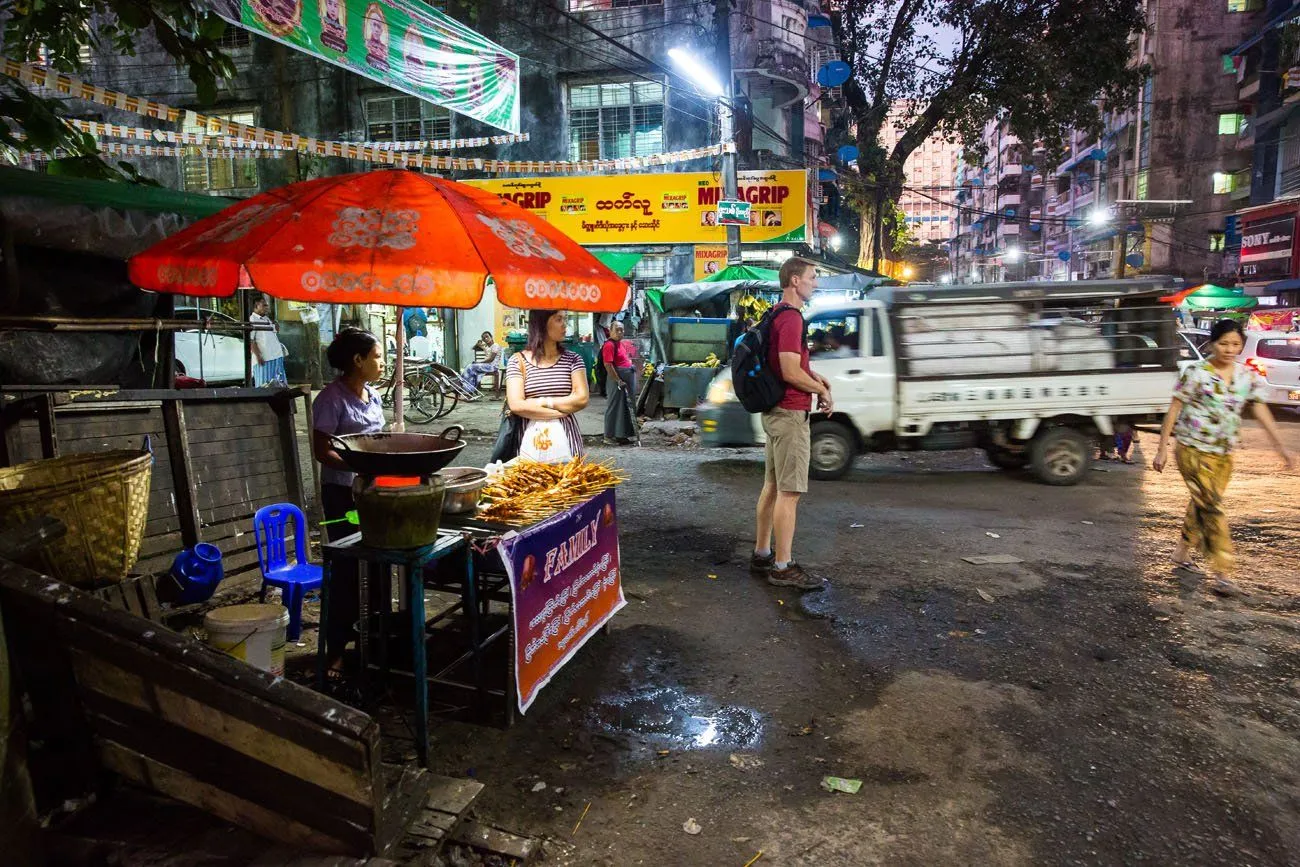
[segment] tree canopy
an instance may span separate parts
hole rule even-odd
[[[1003,118],[1015,134],[1028,143],[1041,142],[1049,152],[1058,151],[1071,129],[1098,135],[1102,126],[1102,105],[1123,106],[1132,103],[1145,71],[1133,64],[1130,39],[1146,25],[1141,0],[841,0],[831,20],[842,56],[853,72],[842,89],[859,151],[858,165],[865,184],[877,193],[862,211],[864,254],[870,237],[878,257],[881,245],[876,220],[878,202],[897,201],[904,184],[902,163],[936,131],[961,141],[969,158],[980,157],[983,127],[992,119]],[[879,142],[885,123],[897,124],[901,134],[889,152]]]
[[[0,16],[5,17],[4,44],[7,55],[15,59],[40,63],[69,74],[80,73],[82,49],[89,46],[93,51],[109,45],[119,55],[133,56],[139,35],[148,30],[179,67],[186,69],[202,103],[215,101],[218,81],[234,76],[234,64],[218,45],[227,23],[194,0],[0,0]],[[0,77],[0,143],[18,151],[65,149],[71,157],[56,164],[63,172],[97,177],[139,179],[128,163],[110,167],[100,160],[94,138],[71,128],[61,120],[60,101],[38,96],[17,80]]]

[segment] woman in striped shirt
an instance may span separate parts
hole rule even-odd
[[[571,457],[584,453],[581,431],[573,414],[588,406],[589,394],[585,366],[580,356],[563,348],[562,343],[566,335],[567,316],[564,311],[534,311],[529,314],[528,341],[526,347],[507,367],[506,380],[507,404],[510,412],[528,420],[523,433],[522,456],[529,457],[539,453],[550,454],[555,461],[567,459],[556,446],[546,447],[550,432],[562,429]]]

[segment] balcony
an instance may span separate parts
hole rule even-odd
[[[1023,165],[1020,163],[1006,163],[1001,166],[998,177],[999,182],[1007,178],[1015,176],[1017,177],[1021,175],[1023,170]]]
[[[1018,222],[1007,221],[1002,223],[998,226],[997,233],[1000,236],[1019,236],[1021,227]]]
[[[1018,207],[1021,203],[1021,196],[1018,191],[1014,193],[1002,193],[997,197],[998,208],[1001,209],[1008,207]]]

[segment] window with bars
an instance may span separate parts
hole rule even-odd
[[[1220,113],[1218,116],[1218,135],[1236,135],[1240,133],[1245,119],[1244,115],[1240,113]]]
[[[212,158],[188,154],[181,157],[183,188],[188,191],[222,193],[250,193],[256,191],[259,185],[258,163],[256,158]],[[256,125],[256,118],[253,110],[212,115],[232,122],[249,125]],[[207,128],[185,117],[181,131],[188,133],[207,134]]]
[[[217,42],[220,47],[225,50],[231,50],[249,47],[251,43],[251,35],[249,31],[235,25],[227,23],[226,27]]]
[[[645,255],[634,268],[631,276],[634,289],[661,288],[667,284],[668,256]]]
[[[568,105],[570,160],[610,159],[647,156],[663,151],[664,87],[660,82],[634,81],[628,82],[568,85]]]
[[[432,105],[415,97],[400,96],[367,98],[364,107],[368,141],[380,142],[441,140],[452,138],[451,112],[446,108]]]

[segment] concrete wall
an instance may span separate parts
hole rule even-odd
[[[1212,175],[1217,171],[1231,173],[1250,166],[1250,153],[1236,149],[1237,135],[1218,135],[1217,113],[1233,110],[1238,98],[1236,76],[1223,73],[1221,56],[1246,39],[1259,25],[1259,13],[1229,13],[1226,3],[1201,0],[1161,0],[1149,39],[1155,77],[1152,110],[1151,166],[1147,199],[1190,200],[1194,202],[1169,230],[1152,234],[1150,271],[1176,274],[1197,280],[1220,273],[1224,256],[1206,251],[1210,231],[1222,231],[1224,217],[1245,202],[1213,193]]]

